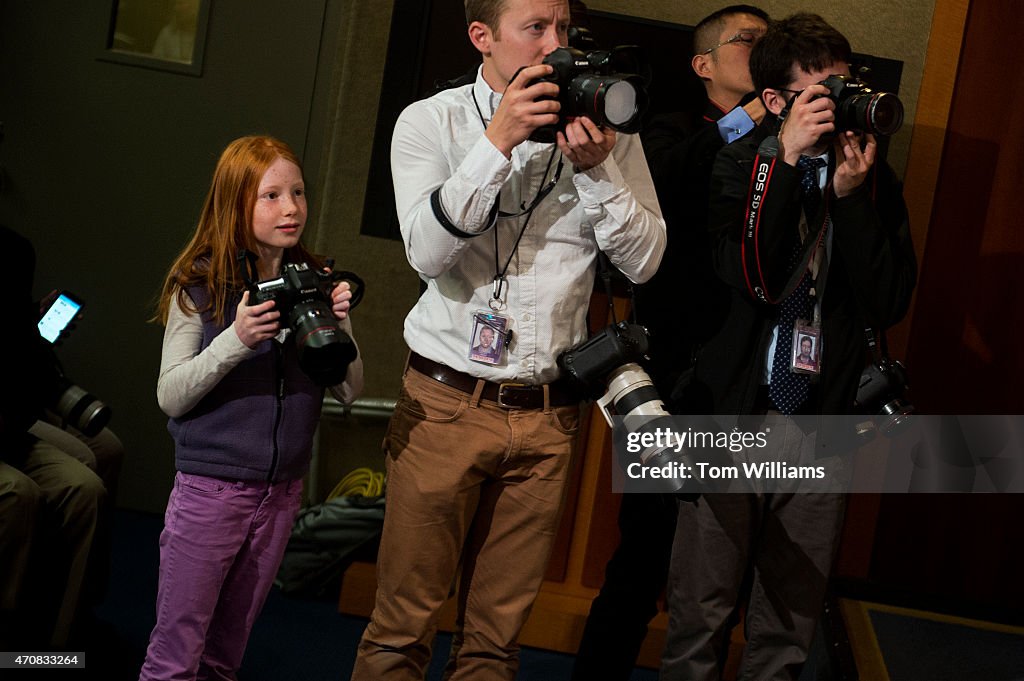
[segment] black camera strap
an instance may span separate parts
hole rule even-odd
[[[494,289],[492,293],[492,300],[500,300],[506,274],[513,258],[518,251],[518,247],[525,232],[533,213],[540,201],[552,190],[560,175],[562,167],[562,159],[560,158],[555,177],[546,187],[540,190],[525,212],[525,218],[504,266],[499,268],[499,247],[497,230],[494,231],[495,272],[494,280]],[[549,157],[545,168],[544,177],[548,174],[554,155],[558,151],[557,146]],[[499,217],[516,217],[524,213],[508,214],[502,214],[499,210]]]
[[[244,282],[247,289],[254,289],[259,278],[256,262],[258,258],[257,254],[242,247],[238,252],[237,259],[240,265]]]
[[[873,363],[878,364],[882,362],[884,358],[888,356],[887,338],[884,330],[880,328],[876,329],[867,326],[864,330],[865,340]]]
[[[479,236],[495,226],[498,215],[498,202],[496,201],[490,212],[488,220],[488,227],[484,230],[480,232],[474,233],[467,232],[458,228],[448,217],[444,210],[440,200],[440,186],[430,194],[430,205],[435,218],[444,229],[454,236],[459,238],[468,239]]]
[[[611,326],[618,329],[618,322],[614,307],[614,293],[611,280],[612,276],[612,267],[609,257],[602,251],[598,251],[597,264],[597,269],[598,275],[603,283],[608,302],[609,314],[611,321]],[[633,284],[629,280],[624,278],[626,287],[630,300],[630,315],[633,323],[637,323],[637,317],[635,291]]]
[[[500,194],[492,208],[489,220],[490,226],[494,225],[498,218],[506,219],[526,216],[504,265],[500,265],[500,259],[497,229],[493,230],[494,237],[495,269],[490,307],[496,310],[500,307],[508,270],[535,209],[544,198],[552,191],[559,181],[564,164],[564,160],[556,144],[549,155],[543,174],[544,179],[548,176],[555,154],[560,156],[553,178],[541,187],[529,205],[522,201],[519,212],[507,212],[499,210]],[[431,205],[435,216],[445,229],[456,236],[463,238],[470,238],[480,235],[467,233],[456,228],[445,215],[439,199],[440,187],[431,194]],[[471,89],[470,94],[482,126],[486,132],[487,124],[475,95],[475,91]]]

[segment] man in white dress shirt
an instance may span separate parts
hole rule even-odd
[[[466,0],[468,35],[484,60],[475,81],[410,105],[395,124],[391,159],[398,215],[409,262],[426,284],[426,290],[405,320],[405,339],[411,351],[400,398],[386,436],[387,508],[378,562],[378,588],[373,616],[360,644],[353,679],[423,679],[440,610],[457,580],[459,587],[458,624],[446,679],[514,679],[518,665],[518,636],[541,585],[554,538],[579,422],[579,397],[560,376],[557,356],[587,338],[586,316],[599,249],[633,282],[646,281],[657,269],[665,244],[665,228],[639,138],[600,128],[583,116],[560,127],[555,144],[529,140],[539,127],[559,124],[558,85],[539,80],[553,71],[542,59],[567,41],[569,9],[566,0]],[[496,359],[474,359],[472,349],[480,326],[495,330]]]

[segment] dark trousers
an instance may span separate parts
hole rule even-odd
[[[629,679],[648,629],[648,623],[657,613],[657,603],[666,583],[677,514],[677,500],[673,494],[632,493],[623,495],[619,514],[620,544],[606,566],[605,580],[600,592],[593,602],[583,633],[573,670],[572,679],[577,681]]]
[[[794,681],[800,676],[822,607],[844,515],[846,496],[841,494],[777,492],[772,494],[720,493],[703,495],[696,504],[680,504],[668,586],[669,628],[661,668],[661,681],[719,681],[733,614],[742,596],[745,577],[751,579],[745,619],[746,641],[738,675],[739,681]],[[766,460],[805,461],[815,453],[815,437],[788,421],[773,450],[762,453]]]

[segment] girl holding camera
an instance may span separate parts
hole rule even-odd
[[[139,679],[234,678],[243,656],[249,633],[276,576],[301,499],[302,479],[308,469],[324,390],[299,369],[296,346],[282,329],[273,299],[253,306],[243,284],[243,266],[236,257],[243,249],[258,254],[257,267],[261,280],[277,276],[286,262],[323,266],[299,241],[308,215],[300,161],[286,144],[268,136],[235,139],[222,153],[192,239],[170,268],[160,295],[157,319],[166,325],[157,390],[160,407],[170,417],[168,428],[175,441],[176,475],[160,540],[160,566],[155,625]],[[341,402],[351,402],[362,388],[362,364],[359,357],[349,364],[344,382],[329,388]],[[352,294],[347,282],[340,282],[331,292],[332,311],[348,335],[352,334],[348,313]]]

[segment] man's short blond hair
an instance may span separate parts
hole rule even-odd
[[[465,0],[464,4],[467,24],[468,25],[476,21],[480,22],[489,27],[493,31],[497,31],[500,18],[507,4],[507,0]]]

